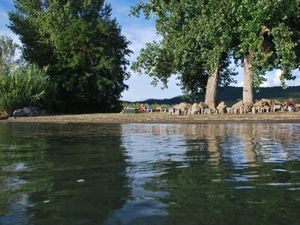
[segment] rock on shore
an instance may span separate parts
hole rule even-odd
[[[40,116],[47,115],[47,114],[46,110],[40,110],[39,108],[32,106],[28,106],[30,107],[25,107],[21,109],[18,109],[13,112],[13,117],[19,117],[36,116]]]

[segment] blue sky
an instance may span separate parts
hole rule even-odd
[[[116,17],[122,28],[122,32],[132,44],[129,46],[133,53],[130,57],[131,63],[137,57],[141,48],[147,43],[160,38],[156,33],[154,21],[150,21],[146,20],[142,17],[137,18],[133,17],[129,17],[130,7],[141,1],[142,0],[107,0],[108,3],[111,3],[113,10],[113,17]],[[183,94],[176,84],[178,82],[174,76],[169,80],[168,89],[162,90],[160,85],[154,88],[151,84],[151,78],[146,75],[141,76],[131,72],[131,78],[125,82],[129,87],[128,91],[123,92],[123,99],[132,101],[143,100],[150,98],[169,98]],[[13,9],[13,4],[12,0],[0,0],[0,35],[7,35],[12,37],[19,43],[17,36],[12,33],[6,26],[9,23],[7,13],[8,11]],[[280,86],[279,76],[281,71],[273,71],[268,74],[268,81],[263,84],[264,87],[275,86]],[[240,86],[243,84],[242,75],[242,68],[237,68],[239,74],[236,78],[238,83],[234,86]],[[296,72],[297,79],[288,83],[290,85],[300,85],[300,79],[299,72]]]

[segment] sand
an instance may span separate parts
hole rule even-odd
[[[92,114],[70,115],[57,115],[37,117],[30,117],[10,118],[6,120],[1,120],[2,123],[195,123],[218,122],[300,122],[300,112],[275,112],[277,113],[253,114],[252,113],[237,115],[231,114],[215,115],[217,114],[209,115],[171,116],[166,113],[150,113],[128,114],[111,114],[113,113],[105,114]]]

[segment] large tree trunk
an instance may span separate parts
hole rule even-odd
[[[217,98],[218,84],[220,76],[220,68],[218,65],[218,67],[213,74],[211,74],[208,78],[206,90],[205,99],[205,103],[209,105],[214,105],[215,108],[217,103]]]
[[[243,103],[253,103],[253,84],[252,86],[253,78],[253,72],[252,63],[254,59],[254,58],[250,53],[246,53],[244,57],[244,78],[243,97]]]

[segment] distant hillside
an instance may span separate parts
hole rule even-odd
[[[286,89],[281,88],[283,87],[276,87],[260,88],[258,93],[255,92],[255,99],[263,99],[261,98],[275,99],[284,100],[290,98],[297,100],[297,102],[300,102],[300,86],[295,86],[293,87],[289,87]],[[219,102],[224,100],[227,104],[231,104],[242,98],[242,87],[234,87],[228,86],[230,87],[225,87],[220,89],[219,94]],[[173,97],[175,98],[165,99],[148,99],[144,101],[140,101],[135,103],[161,104],[167,104],[172,105],[177,104],[183,101],[190,102],[188,99],[183,96]],[[202,96],[201,101],[204,101],[204,96]]]
[[[275,87],[261,88],[260,87],[259,92],[254,92],[254,98],[256,99],[260,99],[264,98],[271,99],[285,100],[289,98],[295,99],[296,100],[300,100],[300,86],[295,86],[293,87],[289,87],[286,89],[281,88],[283,87]],[[242,87],[225,87],[220,90],[219,99],[221,101],[230,102],[234,102],[238,99],[242,99]]]

